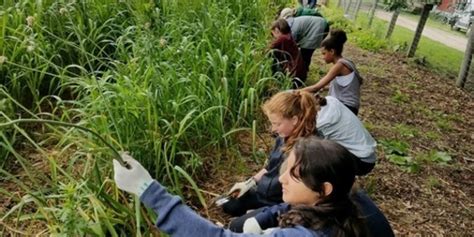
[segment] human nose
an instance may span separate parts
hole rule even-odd
[[[277,127],[275,125],[271,125],[271,132],[273,133],[277,132]]]
[[[288,168],[282,173],[284,174],[281,174],[278,180],[279,180],[279,181],[282,185],[287,183],[289,172],[288,173]]]

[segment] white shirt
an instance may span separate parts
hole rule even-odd
[[[343,104],[338,100],[331,96],[326,96],[327,105],[321,107],[321,110],[318,112],[316,120],[316,126],[319,133],[326,139],[334,141],[343,146],[364,162],[369,163],[375,163],[376,156],[375,155],[375,151],[377,143],[366,129],[360,120]]]

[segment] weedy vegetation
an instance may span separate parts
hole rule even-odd
[[[219,159],[213,152],[232,146],[234,133],[245,130],[255,133],[258,107],[268,91],[285,83],[271,76],[265,48],[268,37],[268,23],[283,1],[253,0],[219,1],[213,0],[187,1],[114,1],[110,0],[62,1],[4,0],[0,10],[0,125],[0,162],[1,184],[0,193],[8,208],[0,209],[0,233],[25,233],[33,228],[34,233],[68,236],[137,236],[149,234],[154,221],[137,200],[118,190],[111,179],[111,163],[114,153],[101,139],[117,150],[127,150],[147,168],[153,176],[170,187],[171,192],[182,194],[183,184],[191,184],[201,203],[206,205],[192,177],[199,171],[207,159]],[[40,118],[73,124],[77,127],[37,123]],[[95,132],[100,137],[76,128],[79,126]],[[27,123],[13,123],[19,119],[29,119]]]

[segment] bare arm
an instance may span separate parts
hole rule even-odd
[[[314,93],[320,90],[331,82],[336,76],[340,75],[343,69],[344,69],[344,65],[341,63],[337,62],[329,71],[324,77],[315,84],[311,86],[306,87],[301,90],[306,91],[311,93]]]

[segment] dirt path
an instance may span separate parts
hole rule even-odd
[[[447,46],[458,50],[464,52],[467,44],[467,39],[468,38],[452,34],[452,32],[448,32],[425,25],[422,35],[433,40],[441,43]],[[397,25],[406,28],[415,32],[418,22],[406,17],[400,15],[397,20]],[[382,10],[376,10],[376,17],[389,22],[391,20],[392,14],[391,12],[387,12]]]

